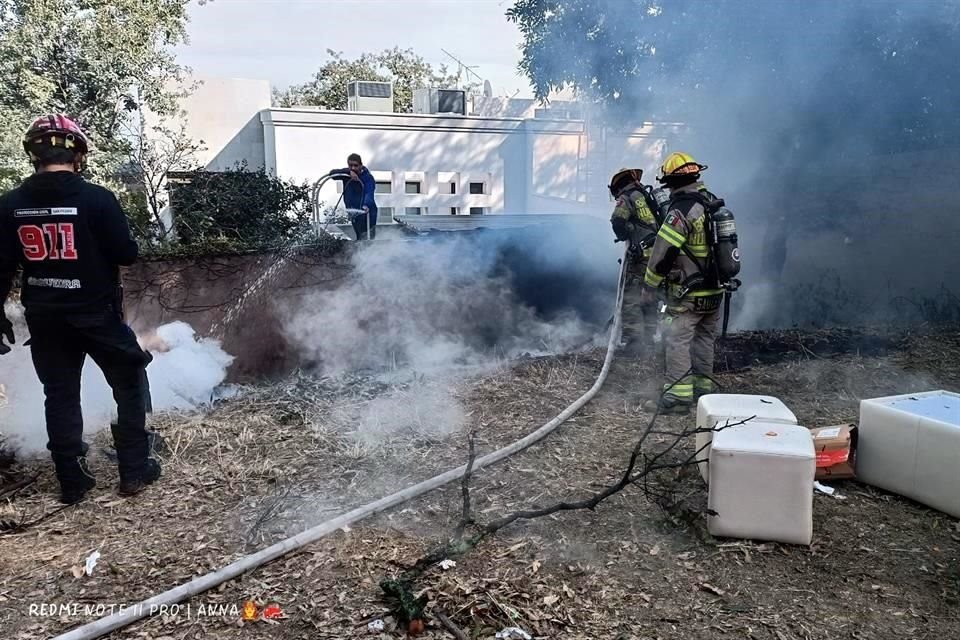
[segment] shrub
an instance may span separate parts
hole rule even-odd
[[[212,246],[221,251],[227,246],[239,250],[254,250],[284,245],[305,234],[309,228],[311,207],[309,186],[296,184],[268,174],[262,169],[250,170],[244,162],[232,170],[217,172],[201,170],[170,174],[168,187],[177,243],[183,247]]]

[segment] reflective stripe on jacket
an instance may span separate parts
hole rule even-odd
[[[649,287],[658,288],[665,282],[671,298],[678,297],[688,279],[700,272],[700,266],[706,266],[709,256],[705,224],[706,220],[704,207],[696,199],[675,197],[687,193],[700,191],[709,197],[713,197],[702,183],[695,183],[675,190],[671,195],[670,207],[651,252],[645,276],[645,282]],[[707,297],[721,294],[722,290],[714,288],[695,288],[687,292],[687,297]],[[690,252],[697,262],[688,255],[684,248]]]
[[[618,226],[622,226],[632,244],[637,244],[647,236],[656,232],[657,228],[657,221],[647,202],[645,195],[640,187],[632,186],[620,192],[617,198],[615,207],[611,216],[611,223],[616,234]],[[643,252],[644,258],[650,258],[652,246]]]

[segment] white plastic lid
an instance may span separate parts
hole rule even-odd
[[[759,420],[792,424],[797,424],[798,420],[791,410],[779,399],[771,396],[739,394],[710,394],[700,398],[698,405],[698,425],[703,426],[714,426],[701,424],[708,416],[717,417],[725,417],[741,419],[755,416]]]
[[[960,427],[960,395],[944,391],[934,391],[902,397],[890,401],[887,405],[896,410]]]
[[[815,451],[811,432],[803,426],[769,422],[752,421],[745,424],[714,432],[712,444],[712,456],[724,452],[756,453],[803,458],[815,458]]]

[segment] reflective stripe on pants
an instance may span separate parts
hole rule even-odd
[[[706,390],[708,388],[701,377],[712,375],[714,362],[714,347],[721,316],[720,310],[702,314],[687,310],[668,309],[669,320],[665,336],[666,350],[666,378],[664,388],[669,388],[666,395],[685,401],[692,401],[695,387]]]

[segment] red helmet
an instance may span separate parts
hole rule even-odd
[[[61,114],[53,114],[39,117],[30,125],[23,138],[23,146],[28,153],[38,145],[60,146],[78,153],[86,154],[89,150],[89,141],[82,129],[71,119]]]

